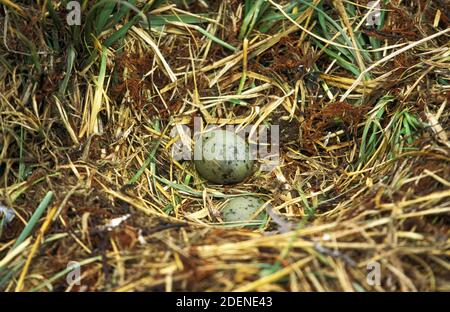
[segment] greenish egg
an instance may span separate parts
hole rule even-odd
[[[264,205],[264,201],[255,197],[249,196],[241,196],[230,199],[224,206],[221,211],[223,221],[229,223],[242,224],[243,226],[247,225],[251,225],[258,226],[262,223],[265,218],[266,214],[264,210],[252,219],[253,215]]]
[[[202,177],[211,182],[219,184],[229,184],[241,182],[251,174],[254,161],[250,156],[249,146],[243,138],[231,131],[219,130],[212,130],[202,135],[195,140],[194,157],[195,168]]]

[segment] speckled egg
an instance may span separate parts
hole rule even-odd
[[[247,221],[249,223],[246,225],[259,226],[264,219],[266,214],[264,210],[252,219],[252,217],[256,212],[259,209],[264,205],[264,201],[255,197],[249,196],[241,196],[230,199],[221,210],[222,218],[224,222],[231,223],[241,224],[244,226]]]
[[[241,182],[252,173],[253,161],[250,156],[249,147],[245,140],[234,132],[222,130],[212,130],[202,135],[195,140],[194,157],[195,168],[202,177],[211,182],[219,184],[229,184]]]

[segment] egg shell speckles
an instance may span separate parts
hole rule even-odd
[[[194,151],[194,160],[195,168],[202,177],[211,182],[219,184],[229,184],[241,182],[251,174],[254,161],[251,159],[248,145],[243,138],[231,131],[219,130],[213,130],[196,139]]]
[[[259,226],[264,219],[266,214],[262,210],[256,217],[252,219],[252,217],[256,212],[259,209],[264,205],[264,201],[252,196],[240,196],[229,200],[222,209],[221,212],[224,222],[231,223],[239,223],[244,226],[246,222],[251,223],[252,226]],[[256,222],[258,224],[253,224]]]

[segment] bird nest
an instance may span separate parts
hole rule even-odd
[[[449,291],[449,178],[448,101],[450,92],[449,18],[443,1],[273,1],[129,1],[133,6],[114,1],[87,2],[70,7],[66,1],[39,1],[28,5],[4,0],[0,2],[1,45],[0,61],[0,289],[10,291]],[[267,169],[264,158],[257,159],[253,174],[239,184],[217,185],[204,180],[196,171],[192,161],[176,157],[173,147],[182,142],[190,151],[195,120],[203,128],[208,126],[267,129],[278,125],[277,144],[269,142],[278,155],[276,164]],[[231,227],[224,224],[220,210],[230,197],[252,194],[269,204],[264,222],[256,227]]]

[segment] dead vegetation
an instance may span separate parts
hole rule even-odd
[[[0,208],[0,289],[7,291],[352,291],[449,291],[449,242],[450,183],[448,126],[449,122],[450,69],[449,19],[445,1],[382,1],[382,19],[377,27],[364,26],[370,12],[366,1],[131,1],[141,14],[117,2],[82,1],[82,26],[67,26],[65,1],[0,1]],[[176,161],[171,151],[178,138],[170,137],[171,128],[181,124],[192,126],[194,116],[205,124],[280,125],[280,165],[270,172],[258,170],[246,182],[230,186],[210,185],[199,177],[190,161]],[[269,217],[265,225],[255,230],[224,227],[220,220],[220,203],[229,196],[252,193],[272,203],[275,218]],[[66,283],[71,260],[81,264],[81,285]],[[379,285],[368,285],[367,266],[379,262],[382,276]],[[16,217],[9,221],[5,212],[12,208]]]

